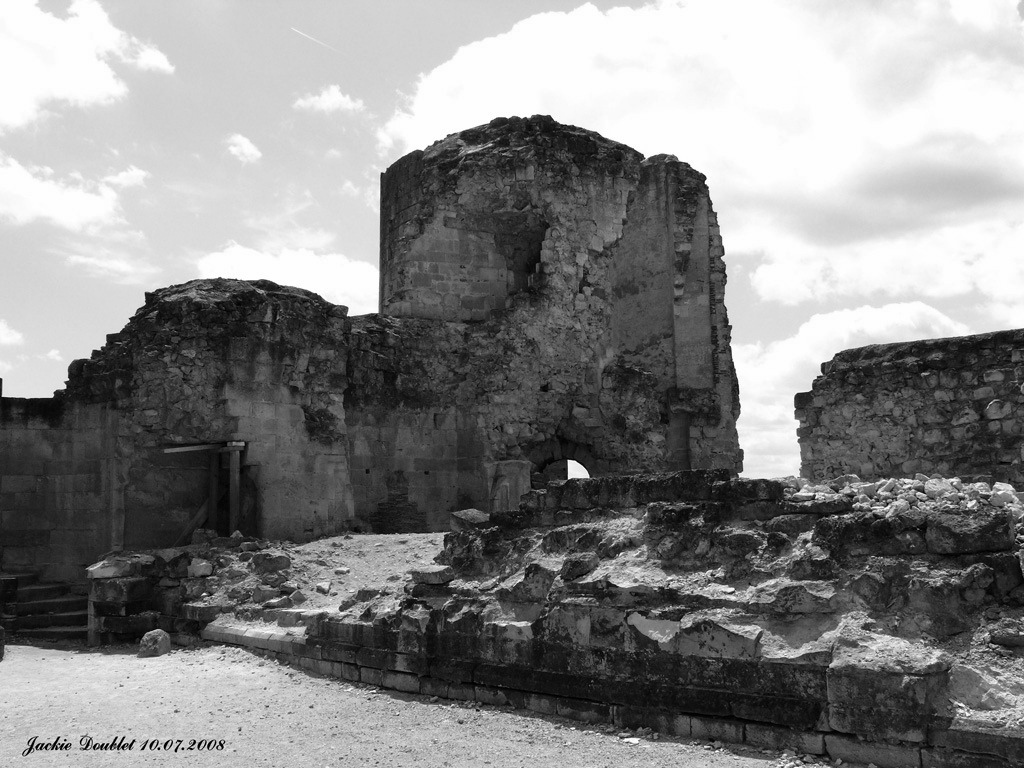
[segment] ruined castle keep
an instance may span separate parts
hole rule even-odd
[[[1024,483],[1024,421],[1021,410],[1024,399],[1024,330],[1010,330],[971,336],[872,346],[843,351],[822,366],[822,374],[814,380],[811,391],[796,395],[795,401],[803,476],[821,480],[852,473],[866,479],[925,474],[980,476],[1017,485]]]
[[[2,398],[0,428],[0,569],[42,568],[49,579],[80,579],[81,567],[111,549],[169,546],[195,524],[303,541],[357,527],[383,532],[445,529],[450,511],[473,507],[490,512],[510,510],[556,463],[575,458],[594,475],[685,469],[741,470],[736,424],[739,402],[724,297],[726,279],[721,239],[704,176],[671,156],[648,157],[596,134],[539,117],[500,119],[451,136],[399,160],[382,175],[380,313],[355,318],[311,292],[262,281],[199,280],[153,292],[125,327],[89,358],[71,364],[67,388],[48,399]]]

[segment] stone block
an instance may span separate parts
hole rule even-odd
[[[215,604],[184,603],[181,607],[181,614],[183,618],[193,621],[202,622],[210,622],[217,618],[223,611],[223,605]]]
[[[402,692],[420,694],[420,679],[417,675],[396,671],[388,670],[384,670],[382,674],[381,687],[402,691]]]
[[[921,749],[921,768],[1013,768],[1021,764],[1018,762],[1011,762],[1001,757],[993,755],[939,748]]]
[[[972,513],[956,514],[934,514],[929,516],[927,525],[926,536],[928,551],[937,554],[953,554],[1008,551],[1014,548],[1015,536],[1014,518],[1010,512],[999,510],[985,511],[979,509]]]
[[[379,669],[359,666],[359,680],[361,683],[380,687],[382,682],[383,671]]]
[[[356,662],[360,667],[380,669],[384,669],[388,654],[385,650],[373,648],[364,648],[359,649],[357,653]]]
[[[532,693],[525,696],[525,708],[534,712],[545,715],[554,716],[558,714],[558,697]]]
[[[920,747],[872,741],[865,741],[852,737],[829,733],[824,736],[826,752],[832,760],[840,759],[847,763],[873,764],[881,768],[920,768],[922,761],[922,751]]]
[[[448,698],[448,694],[450,683],[446,680],[442,680],[431,677],[425,677],[420,679],[420,694],[426,696],[436,696],[440,698]]]
[[[187,567],[187,577],[194,578],[211,576],[214,572],[214,568],[213,564],[206,560],[196,559],[191,562]]]
[[[332,661],[355,665],[359,648],[338,643],[332,641],[328,641],[321,645],[321,650],[322,658]]]
[[[430,662],[425,657],[404,653],[386,652],[384,662],[384,669],[391,670],[416,675],[426,675],[430,669]]]
[[[745,723],[744,728],[744,743],[759,748],[780,751],[789,749],[799,753],[818,755],[825,754],[824,734],[768,725],[763,725],[755,723]]]
[[[885,636],[865,636],[841,640],[837,645],[834,659],[827,672],[829,715],[829,725],[836,731],[882,740],[920,742],[924,741],[945,688],[951,661],[945,654],[924,650],[907,641]]]
[[[426,584],[437,585],[446,584],[454,580],[455,574],[451,567],[438,565],[440,566],[430,566],[410,570],[409,574],[413,581],[418,584]]]
[[[474,686],[475,696],[476,701],[491,706],[505,706],[509,704],[509,699],[504,690],[485,686]]]
[[[453,531],[461,531],[482,529],[491,526],[491,517],[489,514],[476,509],[465,509],[450,513],[450,529]]]
[[[805,730],[812,730],[819,727],[825,714],[823,701],[751,695],[738,691],[729,691],[732,695],[731,713],[734,717],[749,721],[755,721]]]
[[[456,700],[469,701],[475,700],[475,686],[468,683],[449,683],[448,688],[447,698]]]
[[[1007,761],[1011,764],[1024,765],[1024,733],[1019,728],[1003,727],[995,727],[989,722],[967,718],[957,720],[946,729],[936,729],[931,732],[929,741],[932,745],[949,750],[994,755]]]
[[[611,706],[605,703],[588,701],[570,698],[556,698],[556,715],[588,723],[596,723],[609,722],[611,718]]]
[[[478,662],[466,661],[444,660],[446,661],[431,661],[429,667],[429,673],[431,677],[449,682],[467,683],[474,681],[474,671]]]
[[[738,744],[743,742],[744,724],[738,721],[700,716],[690,716],[690,734],[691,738],[709,741],[721,741]]]
[[[147,600],[152,596],[154,586],[152,580],[147,577],[137,577],[109,578],[93,578],[90,589],[90,600],[95,602],[110,603],[129,603]]]
[[[343,680],[354,682],[361,682],[361,677],[360,668],[356,665],[339,662],[341,674],[340,675]]]

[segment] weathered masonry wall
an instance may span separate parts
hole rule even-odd
[[[353,518],[344,414],[346,311],[308,292],[257,282],[214,280],[177,286],[152,294],[121,333],[111,335],[91,359],[73,362],[66,391],[51,399],[3,398],[0,418],[0,570],[42,569],[44,579],[81,579],[84,567],[110,549],[171,546],[209,496],[211,473],[215,473],[222,493],[218,501],[219,527],[227,532],[228,457],[210,459],[210,452],[167,453],[167,449],[240,440],[246,444],[241,471],[241,529],[277,538],[307,539],[343,529]]]
[[[1024,329],[971,336],[866,347],[841,352],[822,366],[822,375],[814,380],[811,391],[795,396],[803,476],[821,479],[854,472],[864,479],[917,473],[966,476],[981,475],[1016,484],[1024,482],[1022,455],[1024,424]]]
[[[622,237],[611,248],[610,290],[613,300],[610,314],[612,344],[624,362],[654,373],[666,397],[670,422],[667,445],[671,468],[715,468],[729,465],[717,456],[732,455],[737,467],[735,421],[739,413],[739,392],[731,355],[731,332],[724,303],[725,274],[724,249],[704,176],[673,157],[663,155],[647,159],[642,165],[637,190],[631,195]]]
[[[541,403],[543,412],[548,392],[569,391],[575,400],[569,411],[577,423],[552,434],[527,417],[522,424],[494,423],[493,414],[482,413],[489,459],[535,459],[537,444],[563,446],[609,462],[597,472],[720,467],[737,473],[743,465],[735,425],[739,412],[738,388],[730,350],[731,333],[724,302],[725,271],[722,244],[704,176],[670,155],[644,159],[636,151],[586,131],[537,117],[504,119],[457,134],[401,159],[382,176],[381,251],[381,313],[395,317],[434,319],[465,323],[465,344],[490,358],[495,336],[507,338],[515,353],[494,360],[503,374],[509,372],[520,384],[502,405]],[[660,412],[656,423],[645,423],[642,416],[612,412],[603,395],[625,377],[636,383],[645,376]],[[608,438],[599,432],[613,422],[632,431],[634,455],[626,462],[619,451],[598,446]],[[641,430],[656,447],[644,455],[634,449]],[[492,429],[502,434],[502,444],[495,445]],[[565,424],[565,411],[554,420]]]
[[[39,569],[48,580],[81,580],[84,567],[118,540],[113,525],[123,514],[121,497],[117,492],[117,468],[114,439],[118,414],[105,406],[66,407],[63,400],[1,398],[0,407],[0,570],[16,572],[31,568]]]

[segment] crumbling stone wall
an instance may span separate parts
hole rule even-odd
[[[48,579],[81,578],[83,568],[109,549],[158,547],[173,544],[208,496],[210,467],[206,452],[168,454],[165,448],[245,441],[243,476],[247,510],[261,517],[241,520],[241,525],[280,538],[307,539],[344,529],[353,516],[343,404],[348,324],[346,311],[309,292],[260,281],[213,280],[195,282],[154,292],[121,332],[109,336],[103,348],[70,366],[67,389],[52,399],[3,398],[0,419],[0,511],[3,527],[0,567],[7,570],[42,568]],[[221,500],[221,526],[227,526],[226,501]],[[222,490],[229,478],[222,469]]]
[[[841,352],[822,366],[822,374],[814,380],[811,391],[796,395],[795,402],[803,474],[821,480],[853,472],[866,479],[889,476],[910,476],[916,473],[969,476],[979,475],[1016,484],[1024,482],[1022,455],[1024,360],[1024,329],[962,337],[871,346]]]
[[[743,464],[735,426],[740,407],[723,295],[725,279],[722,244],[704,177],[669,155],[649,158],[589,131],[535,117],[502,119],[456,134],[398,161],[382,178],[381,313],[355,318],[313,293],[264,281],[199,280],[147,294],[146,304],[90,358],[71,364],[66,392],[35,405],[4,399],[5,415],[33,409],[58,413],[33,435],[13,415],[0,421],[0,460],[24,448],[46,455],[55,440],[70,457],[68,473],[83,474],[75,456],[106,462],[87,486],[102,489],[103,505],[69,501],[74,524],[58,520],[55,504],[22,503],[20,487],[53,482],[62,471],[41,463],[37,473],[0,481],[0,511],[21,525],[84,531],[87,518],[104,520],[61,561],[80,569],[109,549],[171,546],[210,495],[211,476],[224,488],[226,477],[207,452],[177,449],[242,443],[243,532],[302,541],[356,527],[381,531],[442,530],[455,509],[512,510],[551,465],[576,458],[594,475],[701,468],[737,473]],[[43,563],[42,539],[24,535],[2,566]],[[75,425],[82,423],[101,434],[78,438]],[[211,506],[224,527],[222,501]]]

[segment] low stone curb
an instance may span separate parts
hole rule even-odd
[[[872,742],[837,733],[811,732],[729,718],[673,713],[658,709],[612,704],[583,699],[537,693],[498,686],[480,685],[451,673],[450,680],[418,674],[414,669],[387,669],[383,659],[367,653],[344,656],[344,662],[318,639],[306,640],[306,626],[324,614],[316,611],[293,611],[277,618],[290,626],[234,624],[226,616],[208,625],[201,633],[203,640],[253,649],[301,669],[321,675],[402,692],[516,708],[592,723],[609,723],[621,728],[649,727],[661,733],[675,737],[743,744],[760,749],[793,750],[799,753],[864,764],[873,763],[880,768],[1010,768],[1020,764],[1024,750],[1024,734],[996,733],[962,724],[930,733],[931,746]]]

